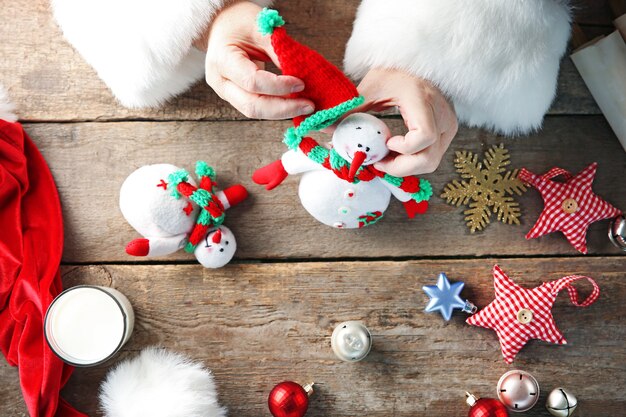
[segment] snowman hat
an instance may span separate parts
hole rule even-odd
[[[317,52],[296,41],[288,35],[284,27],[285,21],[276,10],[265,8],[257,16],[257,22],[260,32],[264,35],[270,35],[272,46],[278,58],[282,74],[294,76],[304,81],[305,87],[303,91],[292,94],[292,97],[306,98],[314,102],[317,111],[308,117],[301,116],[294,118],[295,129],[290,129],[286,134],[287,141],[291,131],[301,138],[309,132],[322,130],[338,121],[342,116],[363,104],[364,98],[360,96],[354,84],[348,79],[344,73]]]

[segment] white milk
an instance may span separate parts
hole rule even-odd
[[[111,288],[95,286],[77,286],[64,291],[51,304],[47,312],[44,327],[45,337],[53,352],[67,363],[77,366],[92,366],[106,361],[119,351],[129,338],[134,324],[134,315],[132,307],[126,297],[118,291]]]

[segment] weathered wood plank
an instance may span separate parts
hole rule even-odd
[[[200,83],[185,94],[159,109],[131,110],[119,106],[95,73],[67,43],[52,18],[47,0],[37,0],[23,3],[8,2],[0,8],[0,20],[11,23],[0,25],[0,57],[0,82],[8,88],[23,120],[44,120],[55,121],[142,119],[169,120],[219,120],[242,119],[241,115],[217,97],[207,86]],[[322,0],[315,2],[282,0],[277,4],[290,23],[293,35],[319,51],[337,65],[341,65],[345,43],[350,35],[354,13],[359,2],[355,0],[340,2]],[[565,58],[559,82],[559,96],[552,109],[552,114],[599,114],[599,109],[570,61]]]
[[[232,265],[220,270],[207,271],[197,265],[173,266],[86,266],[62,268],[65,286],[87,283],[115,287],[127,295],[135,307],[137,318],[135,334],[118,359],[129,357],[148,345],[159,345],[192,355],[212,368],[217,380],[221,400],[230,410],[230,415],[243,416],[266,415],[266,396],[273,384],[282,380],[315,381],[320,384],[308,416],[459,416],[467,413],[462,396],[466,389],[482,396],[494,396],[497,379],[510,368],[524,369],[538,377],[542,391],[539,405],[527,416],[549,416],[543,407],[547,393],[556,386],[569,387],[581,401],[577,416],[619,416],[626,405],[622,390],[626,383],[626,350],[622,344],[626,334],[622,300],[626,297],[626,280],[622,257],[573,259],[503,259],[391,262],[362,262],[251,264]],[[603,292],[596,304],[586,309],[574,308],[563,293],[557,301],[553,315],[570,344],[559,346],[533,341],[521,352],[512,367],[505,365],[494,332],[465,325],[460,312],[446,325],[439,315],[422,313],[427,299],[420,288],[435,281],[437,273],[445,271],[451,279],[467,282],[464,295],[482,307],[493,299],[491,268],[496,261],[520,284],[529,287],[573,273],[583,273],[595,277]],[[328,340],[336,323],[350,319],[364,320],[374,336],[374,349],[364,362],[349,365],[335,359]],[[108,366],[76,370],[65,392],[65,397],[81,409],[96,417],[96,392]],[[16,377],[12,371],[0,367],[0,386]],[[7,392],[9,405],[16,403],[17,392]],[[581,297],[591,289],[581,284]],[[0,415],[6,415],[4,403],[0,403]]]
[[[482,233],[470,234],[464,224],[462,210],[445,204],[438,196],[445,183],[456,177],[453,165],[454,151],[449,151],[437,172],[428,176],[436,192],[428,215],[408,220],[398,201],[393,201],[386,217],[377,225],[358,231],[338,231],[319,224],[302,208],[297,197],[297,177],[287,179],[281,187],[270,192],[251,182],[252,171],[278,158],[285,149],[280,139],[287,122],[174,122],[164,123],[125,122],[121,123],[31,124],[25,126],[48,160],[60,189],[66,224],[65,262],[137,261],[122,250],[127,242],[138,236],[124,220],[118,209],[118,190],[127,175],[139,166],[150,163],[169,162],[192,170],[196,159],[203,159],[216,167],[220,183],[225,186],[241,181],[252,193],[249,201],[229,211],[226,223],[238,237],[240,259],[312,258],[477,255],[576,254],[560,234],[526,242],[523,236],[534,224],[543,202],[535,190],[530,190],[520,199],[523,212],[521,227],[493,223]],[[466,149],[480,153],[493,144],[506,143],[511,152],[514,167],[525,167],[541,173],[556,164],[577,172],[590,162],[601,162],[594,189],[618,207],[626,208],[626,199],[620,179],[626,171],[626,156],[603,118],[595,117],[554,117],[547,120],[543,131],[531,137],[510,140],[473,129],[461,129],[452,150]],[[615,254],[619,251],[611,245],[606,237],[606,221],[592,225],[589,235],[589,250],[597,254]],[[401,121],[389,119],[392,130],[402,131]],[[171,260],[192,259],[181,252],[164,259]]]

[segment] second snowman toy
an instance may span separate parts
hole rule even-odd
[[[222,191],[216,191],[215,170],[200,160],[195,167],[199,182],[198,186],[186,171],[170,164],[157,164],[140,167],[125,180],[120,191],[120,210],[131,226],[144,237],[132,240],[126,247],[126,252],[133,256],[161,256],[173,253],[184,247],[187,252],[193,252],[198,261],[206,268],[220,268],[231,260],[236,250],[236,241],[232,232],[223,224],[226,209],[244,200],[247,196],[247,190],[241,185],[234,185]]]

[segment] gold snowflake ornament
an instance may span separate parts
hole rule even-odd
[[[520,225],[521,212],[519,206],[512,196],[514,194],[521,195],[526,189],[524,185],[518,178],[518,170],[507,171],[505,167],[510,164],[509,154],[502,144],[498,146],[494,146],[485,153],[485,157],[482,163],[478,161],[478,155],[467,151],[456,151],[455,166],[463,181],[454,180],[446,185],[441,196],[447,203],[458,207],[462,204],[470,207],[464,211],[466,223],[472,234],[477,230],[482,230],[490,222],[492,214],[496,215],[498,220],[504,223]]]

